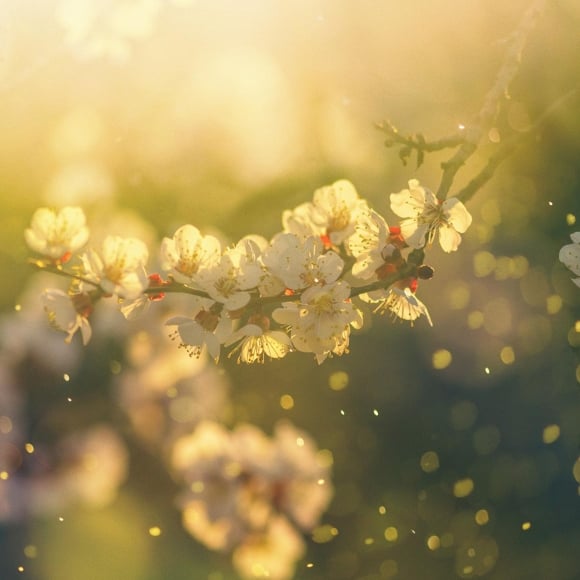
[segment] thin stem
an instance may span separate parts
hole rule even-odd
[[[77,281],[92,285],[96,288],[100,288],[99,283],[84,277],[78,274],[64,270],[60,266],[35,259],[30,259],[29,262],[32,265],[36,267],[40,270],[44,270],[57,275],[70,279],[77,280]]]
[[[204,298],[211,299],[211,296],[207,293],[173,281],[169,283],[161,285],[151,285],[144,289],[142,293],[147,294],[177,293],[189,294]]]
[[[386,289],[394,283],[410,276],[415,272],[415,265],[407,264],[398,271],[386,277],[366,285],[352,288],[350,296],[352,298],[363,294],[382,289]]]
[[[385,289],[397,281],[413,275],[423,258],[423,252],[417,251],[410,254],[408,262],[396,272],[386,277],[366,285],[351,288],[350,298],[366,293],[381,289]],[[162,284],[151,285],[143,290],[143,294],[150,295],[169,293],[179,293],[192,295],[213,300],[210,294],[173,281]],[[30,263],[40,269],[77,281],[89,284],[95,287],[100,296],[105,294],[102,287],[96,282],[73,272],[67,271],[56,265],[31,258]],[[299,301],[304,291],[290,295],[281,294],[276,296],[262,297],[255,294],[245,308],[258,308],[267,304],[280,304],[287,301]]]
[[[432,141],[427,141],[421,133],[414,135],[402,135],[396,127],[390,121],[386,120],[377,124],[377,128],[388,135],[385,146],[391,147],[397,144],[402,146],[399,155],[405,165],[413,150],[417,152],[417,167],[421,166],[423,162],[425,153],[443,150],[443,149],[456,147],[465,142],[465,134],[459,133]]]

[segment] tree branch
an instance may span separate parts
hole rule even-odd
[[[580,86],[576,86],[551,104],[535,121],[528,129],[515,135],[508,139],[490,156],[486,165],[468,184],[457,193],[455,197],[465,203],[486,183],[492,178],[497,168],[504,160],[508,158],[515,149],[525,141],[528,140],[537,133],[554,114],[567,102],[580,96]]]
[[[436,196],[441,200],[446,198],[458,171],[475,152],[483,135],[491,129],[497,117],[501,101],[508,93],[509,86],[518,72],[522,53],[525,47],[527,39],[545,8],[547,0],[534,0],[522,18],[519,25],[507,41],[508,45],[494,84],[485,97],[481,109],[465,129],[465,141],[448,161],[442,163],[443,174]]]

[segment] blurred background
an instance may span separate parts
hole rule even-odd
[[[403,164],[374,125],[387,117],[405,133],[423,132],[430,139],[452,134],[477,112],[501,62],[506,42],[530,0],[409,0],[405,2],[326,0],[189,0],[0,0],[0,264],[2,275],[0,341],[0,505],[0,578],[126,580],[235,579],[229,557],[205,549],[184,531],[176,501],[180,487],[167,471],[161,442],[169,430],[185,432],[201,418],[256,425],[269,434],[277,420],[286,418],[311,435],[333,470],[335,496],[295,570],[298,579],[414,580],[487,577],[491,580],[572,580],[580,577],[580,462],[580,291],[558,259],[558,251],[580,227],[580,105],[577,98],[561,107],[534,141],[524,144],[467,206],[475,219],[457,254],[447,255],[435,248],[427,257],[437,273],[418,290],[434,321],[433,329],[420,319],[414,328],[369,315],[364,329],[351,337],[351,353],[318,366],[308,354],[248,368],[224,357],[218,367],[165,353],[162,323],[177,299],[140,321],[126,323],[114,309],[101,308],[95,314],[95,337],[85,350],[48,329],[38,299],[40,289],[58,284],[31,271],[22,234],[37,206],[82,205],[96,238],[109,233],[142,237],[152,249],[185,222],[232,242],[251,232],[269,237],[281,229],[280,212],[311,199],[314,189],[345,177],[391,223],[387,194],[403,189],[411,177],[436,190],[447,153],[429,155],[421,168]],[[460,172],[454,189],[464,185],[506,136],[524,130],[550,103],[576,85],[580,76],[580,8],[574,0],[554,0],[532,34],[507,105],[470,165]]]

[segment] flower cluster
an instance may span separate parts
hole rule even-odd
[[[281,422],[276,425],[273,438],[269,438],[259,429],[250,425],[241,425],[231,432],[215,422],[203,421],[193,433],[177,440],[172,451],[171,464],[178,476],[187,486],[187,492],[182,495],[181,503],[184,526],[190,534],[210,549],[232,552],[233,562],[242,578],[268,578],[282,580],[293,577],[295,562],[305,554],[305,545],[300,532],[312,530],[332,498],[332,487],[329,480],[329,470],[312,440],[288,422]]]
[[[444,252],[456,251],[472,219],[462,202],[453,197],[442,202],[415,180],[410,180],[408,189],[390,195],[391,210],[402,219],[399,225],[389,226],[384,217],[370,207],[349,181],[342,180],[316,190],[312,200],[282,214],[282,230],[269,240],[252,234],[225,248],[215,236],[204,235],[192,224],[183,225],[161,242],[159,256],[160,273],[147,273],[148,248],[140,239],[107,236],[98,248],[83,249],[90,237],[82,209],[67,207],[58,212],[44,208],[37,210],[25,235],[30,248],[44,257],[33,262],[39,267],[73,278],[69,293],[48,289],[42,296],[51,325],[67,333],[67,342],[79,330],[86,345],[91,335],[89,320],[96,302],[105,297],[115,297],[125,317],[133,317],[168,293],[180,292],[191,297],[189,311],[166,320],[173,339],[193,357],[205,350],[217,361],[224,346],[239,362],[252,363],[281,358],[291,351],[311,353],[320,364],[327,358],[348,352],[351,330],[363,327],[362,304],[371,303],[374,311],[412,322],[423,315],[432,324],[427,308],[416,296],[419,279],[430,279],[434,270],[423,263],[425,252],[437,237]]]

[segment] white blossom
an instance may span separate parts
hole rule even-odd
[[[246,306],[251,297],[249,290],[256,288],[260,282],[261,270],[259,264],[247,255],[245,243],[229,249],[221,257],[218,263],[211,267],[199,272],[197,279],[200,288],[209,294],[213,300],[222,303],[227,310],[234,311]]]
[[[88,240],[89,236],[85,215],[82,209],[78,207],[65,207],[58,211],[47,208],[38,208],[33,215],[30,228],[25,230],[25,240],[32,250],[56,260],[66,261],[70,254],[82,248]]]
[[[427,308],[424,303],[417,298],[415,294],[416,287],[415,283],[408,284],[404,281],[399,281],[387,290],[379,290],[368,294],[366,298],[368,302],[379,302],[374,311],[383,314],[388,311],[395,317],[408,321],[412,324],[421,316],[425,316],[430,326],[434,326]]]
[[[292,343],[298,351],[314,353],[319,364],[325,360],[331,353],[340,355],[347,350],[350,327],[360,328],[362,324],[362,314],[353,305],[349,298],[350,294],[350,287],[344,280],[332,284],[319,287],[312,287],[301,293],[300,302],[286,302],[273,312],[273,317],[278,323],[289,326]]]
[[[250,319],[249,323],[243,326],[233,333],[225,344],[228,346],[238,343],[230,353],[229,357],[239,352],[238,361],[251,364],[255,362],[263,363],[266,357],[272,359],[284,358],[291,348],[290,338],[283,331],[277,330],[270,330],[269,318],[261,316],[255,316]]]
[[[368,210],[367,202],[360,198],[353,184],[346,180],[339,180],[331,185],[322,187],[315,191],[312,202],[302,204],[293,210],[287,210],[283,212],[282,221],[285,232],[293,233],[303,238],[313,235],[322,237],[327,246],[336,246],[346,241],[354,232],[355,225],[360,216]]]
[[[85,294],[79,294],[73,297],[59,289],[45,289],[40,296],[45,310],[48,316],[49,322],[55,329],[66,332],[67,336],[65,342],[70,343],[75,333],[80,330],[83,344],[86,345],[89,341],[91,337],[91,327],[87,317],[91,309],[91,305],[90,298]],[[76,309],[84,305],[80,312]]]
[[[363,215],[356,225],[354,234],[348,239],[348,247],[351,254],[357,259],[352,268],[352,272],[354,276],[366,280],[375,277],[377,270],[383,266],[387,257],[390,234],[388,225],[383,217],[372,209],[367,214]]]
[[[576,232],[570,235],[573,243],[564,246],[560,249],[559,256],[559,260],[570,270],[577,276],[579,277],[572,280],[576,285],[580,287],[580,232]]]
[[[194,283],[199,271],[214,266],[219,262],[221,254],[221,245],[218,239],[210,235],[203,236],[197,228],[188,224],[179,228],[172,238],[164,238],[161,245],[161,268],[169,273],[178,282],[186,284]]]
[[[284,289],[299,290],[311,286],[329,284],[335,282],[343,271],[344,262],[336,252],[332,251],[324,252],[324,247],[320,238],[312,236],[302,239],[292,233],[280,233],[274,237],[262,257],[262,263],[269,273],[282,281]]]
[[[205,346],[209,355],[217,362],[220,354],[221,346],[232,334],[232,321],[226,316],[214,308],[211,300],[200,299],[192,317],[176,316],[164,323],[168,326],[178,327],[171,337],[180,339],[179,346],[186,349],[190,356],[199,357]]]
[[[414,248],[422,248],[433,243],[436,233],[442,248],[445,252],[456,251],[461,241],[461,234],[465,232],[471,224],[473,218],[462,202],[455,198],[449,198],[442,202],[429,190],[421,186],[417,179],[409,180],[409,188],[390,195],[391,208],[394,213],[403,219],[401,223],[401,232],[407,244]]]
[[[129,300],[136,299],[148,285],[148,279],[145,267],[148,257],[148,248],[141,240],[134,238],[124,238],[117,236],[108,236],[104,239],[100,252],[92,249],[82,256],[83,264],[86,278],[96,283],[107,293]]]

